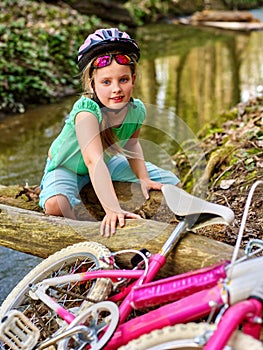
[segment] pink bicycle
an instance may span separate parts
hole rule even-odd
[[[174,186],[164,185],[162,190],[168,205],[178,218],[179,222],[159,253],[149,256],[148,252],[137,252],[132,260],[134,269],[119,269],[115,264],[114,257],[119,254],[127,254],[130,250],[112,253],[106,247],[94,242],[79,243],[61,250],[43,261],[36,267],[19,283],[2,304],[0,311],[1,324],[0,329],[1,349],[23,350],[46,349],[68,350],[73,349],[191,349],[196,348],[209,350],[213,349],[220,350],[228,343],[228,349],[244,350],[263,349],[262,344],[259,340],[260,320],[262,309],[261,299],[263,276],[259,273],[263,265],[263,257],[257,255],[263,248],[263,241],[256,240],[250,241],[243,258],[236,260],[244,228],[245,220],[254,189],[262,180],[253,185],[248,198],[237,242],[231,262],[222,262],[216,265],[180,275],[153,281],[159,270],[165,263],[167,257],[183,234],[188,230],[220,221],[230,225],[234,218],[233,212],[229,208],[199,199]],[[143,315],[130,318],[133,310],[143,310]],[[235,332],[236,328],[244,322],[243,332]],[[202,320],[208,317],[208,321],[200,323],[188,323]],[[234,323],[232,328],[225,325]]]

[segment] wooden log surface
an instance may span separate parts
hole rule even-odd
[[[0,244],[6,247],[44,258],[66,246],[83,241],[95,241],[105,245],[112,251],[116,251],[129,248],[134,249],[146,248],[153,253],[158,252],[162,245],[169,235],[174,225],[166,223],[143,219],[137,220],[127,220],[126,225],[123,229],[118,228],[115,236],[111,238],[101,237],[99,233],[100,222],[80,221],[63,218],[48,216],[41,213],[2,204],[0,204]],[[233,249],[231,246],[225,244],[194,233],[189,232],[180,241],[176,248],[170,255],[167,263],[160,273],[160,277],[184,272],[213,264],[221,260],[230,259]],[[127,266],[126,255],[121,255],[120,263]]]
[[[249,11],[226,11],[220,10],[222,11],[212,10],[202,10],[204,11],[194,13],[191,18],[192,23],[193,22],[225,22],[260,22],[260,20],[259,20],[252,15]]]

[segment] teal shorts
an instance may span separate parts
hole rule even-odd
[[[52,171],[48,172],[47,169],[50,161],[48,158],[47,161],[43,177],[40,185],[41,189],[39,205],[44,209],[45,201],[55,195],[63,195],[67,197],[72,207],[72,208],[81,203],[79,192],[84,186],[90,182],[90,178],[89,175],[79,175],[63,167],[59,167]],[[127,182],[132,182],[139,183],[139,181],[132,170],[126,158],[120,154],[111,158],[107,164],[112,180],[112,181]],[[160,168],[149,162],[145,162],[148,173],[151,180],[165,184],[171,184],[175,185],[179,183],[178,177],[170,171]]]

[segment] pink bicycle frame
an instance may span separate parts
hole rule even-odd
[[[119,278],[137,279],[124,295],[128,294],[119,306],[119,326],[111,339],[104,349],[117,349],[118,347],[139,336],[150,331],[180,322],[185,322],[209,314],[214,304],[210,305],[211,300],[216,300],[221,305],[220,289],[217,287],[208,292],[208,288],[216,285],[218,281],[226,277],[226,267],[229,262],[223,262],[219,264],[183,274],[148,283],[143,279],[150,279],[156,268],[159,269],[158,264],[160,260],[158,254],[152,257],[157,264],[151,264],[146,277],[143,270],[102,270],[56,277],[43,280],[35,293],[48,307],[52,309],[63,319],[69,324],[75,319],[75,316],[57,303],[45,293],[46,286],[50,286],[66,282],[75,282],[91,280],[97,278],[112,278],[113,280]],[[123,323],[133,308],[142,308],[156,305],[159,303],[165,303],[179,299],[182,299],[174,303],[171,303],[136,319]],[[120,301],[123,296],[123,292],[108,300]],[[195,309],[191,306],[196,304]],[[142,326],[137,327],[141,323]],[[143,323],[146,322],[147,326]]]
[[[137,338],[154,330],[177,324],[190,322],[209,315],[216,308],[220,308],[224,303],[222,296],[222,288],[218,285],[210,289],[200,291],[194,294],[149,312],[143,315],[130,320],[122,324],[118,327],[105,347],[105,350],[111,350],[116,349],[132,340]],[[259,339],[261,327],[262,304],[259,300],[251,298],[251,299],[240,302],[232,306],[226,311],[221,320],[218,327],[206,344],[203,350],[216,350],[223,349],[227,344],[231,336],[240,324],[244,322],[244,327],[243,332]]]
[[[142,335],[167,326],[193,321],[209,315],[211,311],[214,311],[226,303],[226,294],[224,294],[220,280],[224,280],[226,276],[226,268],[227,262],[223,263],[212,267],[205,268],[153,282],[146,283],[146,277],[143,270],[101,270],[89,272],[56,277],[47,279],[40,283],[35,293],[39,298],[69,324],[75,319],[74,315],[62,307],[54,300],[45,293],[46,287],[62,283],[84,281],[100,278],[110,278],[114,280],[121,278],[136,279],[132,286],[129,286],[126,293],[120,293],[114,296],[114,301],[121,301],[123,295],[127,295],[121,303],[119,307],[120,318],[119,319],[119,325],[104,348],[109,350],[116,349],[132,340],[137,338]],[[168,303],[154,310],[125,322],[125,316],[134,308],[141,308],[148,307],[163,303]],[[260,306],[256,301],[250,311],[257,316],[259,315]],[[258,258],[258,265],[251,261],[248,268],[258,271],[258,266],[262,263],[262,259]],[[246,281],[242,273],[239,278],[246,285]],[[238,322],[244,317],[240,309]],[[219,343],[228,342],[228,335]],[[245,274],[251,276],[251,270],[246,270]],[[237,278],[240,274],[240,270],[236,272]],[[250,303],[248,304],[246,311],[249,311]],[[251,329],[249,329],[249,334],[253,334]],[[169,303],[170,300],[180,299]],[[251,328],[255,329],[250,321]],[[143,280],[145,284],[141,284]],[[221,331],[219,335],[221,338]]]
[[[217,286],[207,290],[203,290],[174,302],[166,305],[130,320],[118,326],[112,337],[104,348],[110,350],[116,349],[132,340],[137,338],[142,335],[150,332],[154,330],[173,325],[192,321],[208,315],[216,306],[223,306],[223,301],[221,295],[221,287]]]

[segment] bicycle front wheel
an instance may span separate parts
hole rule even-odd
[[[47,339],[65,324],[55,313],[39,300],[34,300],[30,297],[30,293],[31,286],[47,278],[97,269],[105,268],[109,269],[108,265],[100,260],[101,256],[108,258],[111,252],[103,245],[93,242],[82,242],[63,249],[50,256],[39,264],[24,277],[7,297],[0,308],[0,320],[4,317],[6,313],[12,309],[17,309],[30,319],[33,324],[35,324],[40,331],[40,341]],[[105,300],[111,291],[111,280],[102,278],[93,281],[75,282],[70,282],[48,288],[46,293],[56,300],[60,305],[76,314],[80,306],[83,302],[90,304]],[[9,349],[8,345],[1,344],[1,349]]]
[[[213,326],[208,326],[204,323],[190,323],[186,324],[180,324],[173,326],[169,326],[162,329],[156,330],[142,336],[130,342],[126,345],[119,348],[119,350],[162,350],[167,349],[171,350],[173,349],[190,350],[203,349],[203,346],[198,344],[196,337],[200,337],[208,330],[213,328]],[[231,338],[228,345],[228,350],[262,350],[263,346],[261,342],[249,336],[237,331]]]

